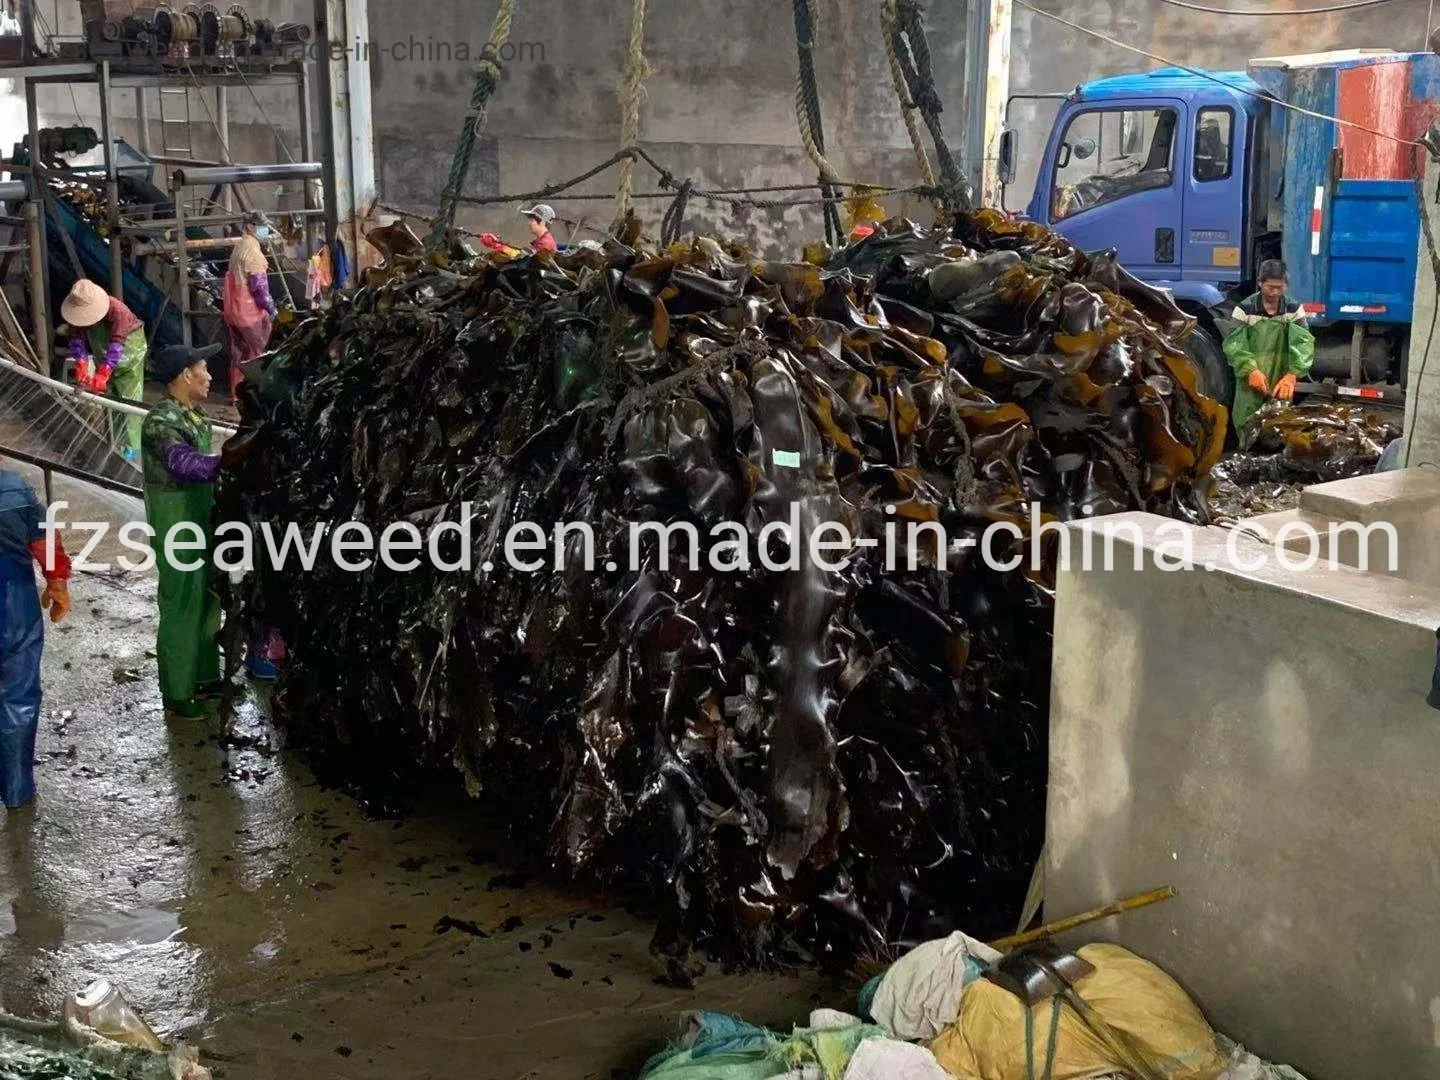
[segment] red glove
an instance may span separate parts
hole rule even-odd
[[[1276,399],[1284,401],[1292,401],[1297,383],[1297,377],[1293,374],[1286,374],[1275,384],[1273,395]]]
[[[93,384],[92,361],[87,358],[83,360],[77,360],[75,367],[75,382],[78,388],[91,389]]]
[[[1269,384],[1264,372],[1257,368],[1250,373],[1247,380],[1250,388],[1261,394],[1269,394],[1270,390]]]
[[[49,538],[43,537],[29,543],[29,550],[41,568],[43,576],[47,582],[66,581],[70,577],[72,570],[71,562],[58,536],[53,541],[53,559],[49,550],[51,546]]]
[[[480,236],[481,243],[488,248],[495,250],[503,250],[505,246],[501,240],[495,234],[487,232]]]
[[[107,365],[102,365],[98,369],[90,385],[90,389],[97,394],[102,394],[106,393],[114,368]]]

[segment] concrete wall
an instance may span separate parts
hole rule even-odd
[[[1243,69],[1247,58],[1360,47],[1414,50],[1425,48],[1428,0],[1398,0],[1379,9],[1338,14],[1283,17],[1220,16],[1161,6],[1160,0],[1033,0],[1036,6],[1108,36],[1185,65],[1222,69]],[[1070,91],[1079,83],[1100,77],[1163,66],[1144,57],[1082,34],[1017,6],[1014,19],[1011,86],[1014,92]],[[1007,194],[1006,206],[1022,210],[1034,191],[1036,172],[1056,110],[1052,103],[1016,104],[1011,121],[1021,135],[1017,182]],[[1323,6],[1312,0],[1210,0],[1210,6],[1266,11]]]
[[[1259,570],[1159,572],[1154,550],[1178,524],[1138,513],[1123,516],[1143,529],[1146,569],[1134,571],[1131,544],[1119,543],[1115,572],[1062,571],[1057,587],[1046,904],[1056,912],[1078,911],[1135,892],[1174,883],[1179,899],[1106,922],[1086,937],[1113,939],[1150,957],[1176,975],[1199,1000],[1215,1024],[1269,1058],[1290,1062],[1314,1080],[1373,1080],[1440,1075],[1440,945],[1430,931],[1440,872],[1435,853],[1440,807],[1433,790],[1440,771],[1440,714],[1424,703],[1435,663],[1440,591],[1347,569],[1291,572],[1276,564],[1274,548],[1241,540],[1243,555],[1263,562]],[[1223,531],[1177,526],[1195,535],[1194,563],[1225,563]]]
[[[791,5],[777,0],[706,0],[700,3],[649,3],[645,46],[652,71],[641,116],[641,140],[659,161],[700,187],[738,187],[813,182],[817,172],[802,150],[795,114],[796,49]],[[510,41],[516,47],[491,108],[485,138],[476,149],[467,195],[519,194],[579,174],[618,149],[621,111],[616,87],[629,31],[631,0],[521,0]],[[468,104],[476,59],[487,35],[498,0],[378,0],[369,6],[378,177],[383,201],[424,214],[436,207]],[[878,5],[847,0],[818,0],[818,78],[830,159],[843,178],[903,187],[919,182],[919,172],[903,126],[879,32]],[[794,251],[820,233],[819,217],[810,209],[739,209],[693,200],[690,226],[746,238],[761,249]],[[934,61],[952,147],[961,148],[965,6],[958,2],[933,4],[928,17]],[[237,160],[279,160],[274,133],[244,92],[231,92],[232,149]],[[600,200],[550,199],[578,239],[610,224],[616,178],[612,170],[574,192],[608,197]],[[518,239],[527,235],[511,204],[494,210],[462,208],[460,224]],[[309,0],[250,0],[247,9],[278,20],[314,21]],[[294,102],[282,91],[260,91],[275,127],[296,147]],[[74,123],[77,107],[64,88],[43,95],[46,123]],[[87,123],[99,123],[95,92],[80,87],[77,110]],[[117,106],[120,134],[134,136],[134,108],[127,95]],[[62,31],[79,34],[78,4],[61,3]],[[929,204],[896,198],[890,211],[926,216]],[[656,228],[666,203],[642,202],[643,216]],[[640,167],[635,190],[656,190],[654,173]],[[207,134],[197,140],[197,153],[214,154],[216,142]],[[205,115],[194,90],[193,113],[204,125]]]
[[[1428,199],[1423,207],[1429,217],[1431,237],[1427,238],[1424,227],[1419,238],[1418,268],[1411,337],[1407,365],[1407,390],[1405,428],[1406,438],[1404,464],[1414,467],[1440,465],[1440,336],[1435,333],[1440,296],[1436,290],[1440,287],[1430,250],[1432,242],[1440,245],[1440,207]],[[1429,161],[1424,188],[1433,192],[1440,181],[1440,163]]]
[[[641,140],[663,164],[702,187],[739,187],[812,182],[816,172],[801,148],[795,114],[796,53],[791,5],[777,0],[707,0],[703,3],[650,3],[645,42],[651,73],[641,117]],[[522,0],[511,40],[531,48],[510,63],[492,108],[470,187],[473,194],[521,193],[576,174],[611,155],[618,146],[621,111],[616,87],[629,30],[631,0]],[[843,178],[905,186],[918,181],[917,167],[904,130],[878,28],[878,5],[844,0],[819,0],[818,79],[831,160]],[[399,62],[378,56],[373,63],[381,182],[385,198],[409,209],[436,205],[474,77],[469,64]],[[378,43],[407,41],[417,25],[416,9],[424,9],[424,35],[440,41],[467,41],[478,52],[496,2],[371,4],[371,33]],[[691,221],[703,228],[747,237],[760,247],[794,250],[817,235],[818,218],[799,209],[741,210],[694,201]],[[961,143],[959,107],[963,84],[964,4],[932,4],[929,17],[935,65],[954,147]],[[613,216],[611,201],[550,200],[568,221],[604,228]],[[523,235],[512,206],[495,211],[464,210],[463,223]],[[578,189],[578,193],[614,195],[613,171]],[[653,172],[637,169],[637,190],[656,190]],[[644,216],[656,224],[666,204],[647,201]],[[913,203],[894,210],[922,211]]]

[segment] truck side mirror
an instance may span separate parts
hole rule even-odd
[[[1007,128],[1001,134],[998,151],[998,168],[999,178],[1002,184],[1009,185],[1015,183],[1016,169],[1016,131]]]
[[[1097,153],[1098,146],[1095,140],[1088,137],[1084,137],[1075,144],[1073,151],[1075,158],[1082,161],[1088,160]]]

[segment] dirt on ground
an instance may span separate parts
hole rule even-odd
[[[238,1080],[299,1076],[581,1080],[635,1076],[643,1060],[676,1034],[682,1013],[704,1007],[787,1028],[818,1004],[846,1006],[854,990],[812,972],[729,976],[713,968],[692,991],[656,984],[661,968],[648,951],[653,923],[620,896],[557,885],[521,873],[472,804],[442,797],[399,821],[370,818],[348,794],[322,787],[269,721],[264,686],[250,685],[241,704],[235,739],[223,740],[214,721],[167,720],[156,687],[154,577],[114,573],[77,575],[70,620],[48,630],[43,672],[45,700],[37,747],[39,797],[33,806],[0,820],[0,1004],[11,1013],[55,1017],[67,995],[102,975],[116,983],[162,1034],[196,1042],[218,1076]],[[124,517],[119,499],[61,482],[56,493],[83,512]]]

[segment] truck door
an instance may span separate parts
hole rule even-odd
[[[1125,104],[1078,103],[1061,113],[1059,140],[1047,158],[1048,175],[1038,187],[1032,214],[1059,231],[1082,250],[1116,249],[1123,266],[1147,280],[1173,280],[1180,275],[1182,251],[1184,140],[1189,129],[1188,108],[1180,99],[1126,99]]]
[[[1241,282],[1247,275],[1241,259],[1248,244],[1245,229],[1246,142],[1248,117],[1230,104],[1193,104],[1195,122],[1185,183],[1182,280]]]

